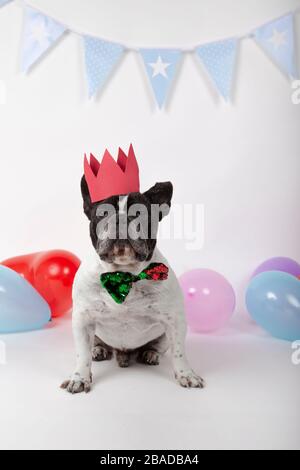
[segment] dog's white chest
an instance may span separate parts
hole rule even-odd
[[[73,317],[76,322],[96,325],[96,334],[107,344],[117,349],[136,349],[156,339],[166,332],[166,324],[183,311],[183,301],[177,280],[172,270],[170,270],[168,279],[160,281],[142,280],[134,283],[131,291],[123,304],[117,304],[108,293],[100,284],[100,275],[104,268],[96,257],[83,263],[77,273],[74,284],[73,293],[74,308]],[[160,253],[156,252],[157,257],[153,261],[168,263]]]
[[[122,350],[123,349],[136,349],[161,336],[165,331],[161,323],[157,323],[149,322],[135,318],[129,319],[131,320],[114,318],[108,323],[97,324],[96,333],[103,341],[114,348]]]
[[[147,286],[148,281],[142,281],[140,285],[136,285],[130,293],[124,304],[117,304],[102,293],[101,299],[102,301],[101,306],[95,319],[97,326],[97,331],[102,340],[111,346],[118,349],[134,349],[144,345],[162,335],[165,330],[162,323],[162,313],[159,306],[159,290],[153,286]]]

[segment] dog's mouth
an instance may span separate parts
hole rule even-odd
[[[146,260],[148,256],[148,251],[147,244],[135,241],[127,240],[108,240],[99,244],[97,251],[100,259],[108,263],[119,265],[121,266],[132,265]]]

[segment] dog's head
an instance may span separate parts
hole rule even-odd
[[[121,196],[113,196],[97,203],[92,203],[84,175],[81,182],[81,189],[84,206],[84,211],[90,222],[90,234],[93,245],[100,258],[104,261],[118,265],[130,265],[151,259],[156,245],[158,226],[163,217],[169,213],[173,191],[171,182],[157,183],[145,193],[136,192]]]

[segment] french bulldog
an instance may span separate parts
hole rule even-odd
[[[91,256],[82,262],[75,278],[73,289],[73,329],[76,351],[76,369],[70,378],[60,386],[71,393],[90,392],[92,380],[91,368],[93,361],[102,361],[111,359],[114,354],[120,367],[128,367],[133,359],[147,365],[158,365],[161,355],[170,350],[175,379],[183,387],[203,388],[205,384],[203,379],[194,372],[189,365],[185,353],[186,326],[183,296],[176,276],[169,264],[157,248],[157,234],[159,222],[170,210],[173,188],[170,182],[158,183],[144,193],[136,192],[118,196],[113,196],[97,203],[92,203],[85,175],[81,182],[84,211],[89,220],[90,236],[93,247]],[[101,278],[115,273],[124,273],[125,278],[129,276],[129,286],[125,286],[125,299],[116,299],[101,283]],[[150,272],[152,267],[163,267],[163,276],[158,281],[140,273]]]

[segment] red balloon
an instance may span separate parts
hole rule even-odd
[[[53,250],[51,251],[42,252],[16,257],[3,261],[1,264],[17,272],[30,282],[48,303],[51,309],[52,314],[52,318],[61,316],[69,311],[72,307],[72,289],[74,278],[80,264],[80,260],[73,254],[67,251],[61,250]]]

